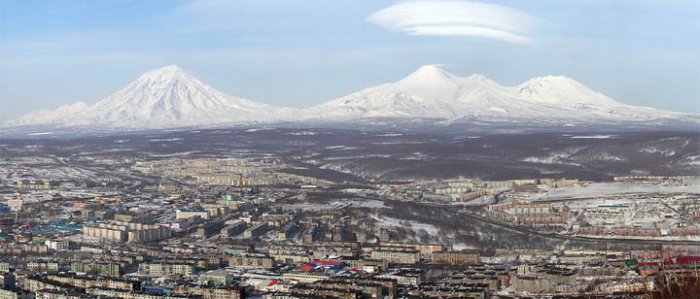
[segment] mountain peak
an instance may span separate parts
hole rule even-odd
[[[440,65],[434,64],[430,65],[426,65],[422,66],[406,77],[405,76],[404,80],[408,80],[431,81],[437,81],[452,80],[456,78],[455,76],[448,72]]]
[[[519,89],[527,94],[542,92],[546,92],[548,93],[553,92],[560,93],[564,92],[575,93],[594,94],[594,92],[580,82],[565,76],[542,76],[533,78],[519,85]]]
[[[156,71],[167,72],[183,72],[183,70],[178,66],[174,64],[166,66],[156,69]]]
[[[566,104],[580,106],[595,106],[602,107],[623,105],[599,93],[594,91],[580,82],[565,76],[543,76],[533,78],[517,86],[519,93],[529,99],[541,102],[553,104]]]
[[[175,65],[170,65],[146,72],[136,80],[117,92],[101,100],[89,108],[91,121],[98,122],[119,126],[127,126],[136,125],[150,127],[165,127],[177,125],[187,125],[205,123],[228,122],[236,122],[262,119],[266,116],[267,110],[276,110],[277,108],[263,104],[229,96],[205,84]]]
[[[170,65],[153,70],[149,71],[145,73],[139,77],[138,81],[145,81],[143,80],[152,81],[171,81],[176,80],[183,79],[189,76],[186,72],[176,65]]]

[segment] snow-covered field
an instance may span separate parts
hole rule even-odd
[[[440,229],[434,225],[423,223],[414,222],[414,221],[403,220],[391,217],[385,216],[372,215],[372,218],[377,221],[378,225],[381,227],[398,227],[407,228],[412,230],[418,235],[422,232],[426,232],[430,236],[439,236]]]
[[[700,184],[686,185],[674,185],[666,184],[644,183],[612,182],[607,183],[594,183],[584,186],[554,188],[544,193],[535,193],[528,196],[528,199],[535,200],[542,200],[572,197],[590,197],[629,193],[675,193],[679,192],[696,193],[700,193]]]
[[[335,209],[346,205],[350,205],[351,207],[364,208],[387,208],[382,201],[369,199],[352,198],[350,199],[340,199],[332,201],[326,204],[322,204],[307,202],[298,203],[285,206],[289,209],[297,209],[307,211],[315,211]]]
[[[567,135],[563,135],[573,139],[607,139],[615,137],[615,135],[601,135],[597,134],[599,135],[577,135],[573,136]]]
[[[382,201],[369,199],[349,199],[351,200],[339,201],[335,201],[331,203],[334,204],[350,204],[354,207],[373,208],[386,208],[386,207]]]

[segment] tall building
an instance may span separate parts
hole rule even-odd
[[[10,264],[6,262],[0,262],[0,274],[5,273],[11,272],[10,271]]]
[[[152,225],[137,223],[115,221],[107,223],[101,223],[96,226],[85,226],[83,230],[83,235],[92,237],[111,242],[127,242],[131,243],[138,242],[140,243],[147,242],[159,241],[170,237],[171,230],[166,227],[158,225]]]
[[[246,238],[256,238],[263,235],[268,232],[268,226],[267,222],[262,222],[264,223],[261,223],[251,227],[244,231],[243,236]]]
[[[7,203],[8,207],[14,212],[18,212],[22,210],[24,201],[21,199],[11,199],[7,201]]]

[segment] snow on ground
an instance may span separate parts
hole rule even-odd
[[[700,193],[700,184],[688,185],[666,185],[650,183],[607,182],[605,183],[592,183],[586,186],[565,187],[555,188],[545,193],[536,193],[529,196],[529,199],[548,199],[572,197],[589,197],[627,193],[674,193],[679,192]]]
[[[397,133],[386,133],[388,134],[383,134],[377,135],[375,136],[382,137],[397,137],[402,136],[405,134]]]
[[[313,136],[318,134],[317,132],[309,131],[300,131],[298,132],[294,132],[288,133],[285,135],[298,136]]]
[[[483,205],[491,203],[493,200],[493,196],[491,195],[486,195],[488,196],[484,196],[476,198],[475,199],[460,203],[458,204],[461,205],[469,206],[474,205]]]
[[[327,204],[322,204],[306,202],[298,203],[290,205],[286,205],[288,209],[298,209],[306,211],[314,211],[334,209],[338,208],[345,205],[349,205],[353,207],[364,208],[386,208],[383,202],[378,200],[355,198],[349,199],[340,199],[332,201]]]
[[[456,251],[469,250],[473,250],[478,249],[477,247],[460,242],[452,244],[452,250]]]
[[[549,151],[546,156],[540,156],[528,157],[522,160],[525,162],[537,163],[546,164],[567,164],[577,166],[581,165],[577,163],[562,161],[569,158],[587,147],[574,147],[566,149],[559,151]]]
[[[372,215],[371,217],[381,226],[399,227],[411,229],[417,234],[422,231],[426,231],[429,235],[434,237],[439,236],[440,229],[432,224],[421,223],[407,220],[403,220],[391,217],[380,215]]]
[[[329,146],[325,147],[325,149],[332,150],[351,150],[360,149],[357,147],[342,145],[332,145],[334,146]]]
[[[179,138],[165,138],[161,139],[151,139],[148,141],[153,142],[169,142],[182,141],[185,139]]]
[[[663,148],[648,146],[649,147],[644,147],[638,150],[643,153],[656,154],[660,154],[664,156],[672,156],[676,154],[676,153],[673,149]]]
[[[404,157],[398,158],[401,160],[412,160],[425,161],[430,159],[431,158],[430,155],[420,152],[414,152],[412,155]]]
[[[63,197],[70,198],[77,198],[96,197],[104,195],[113,195],[117,193],[106,193],[108,194],[100,193],[89,192],[73,191],[51,190],[37,190],[35,191],[31,191],[31,193],[18,195],[27,203],[34,203],[52,200],[54,194],[58,194]]]
[[[265,128],[253,128],[245,130],[245,132],[254,133],[252,132],[265,131],[273,130],[273,128],[269,128],[263,127]]]
[[[607,139],[612,138],[617,136],[614,135],[581,135],[569,136],[563,135],[572,139]]]
[[[609,154],[610,153],[601,153],[601,154],[595,157],[594,158],[598,160],[607,161],[624,161],[625,159],[621,157]]]
[[[655,237],[633,236],[629,236],[607,235],[596,235],[576,234],[576,236],[589,237],[593,238],[616,239],[622,239],[645,240],[665,240],[669,241],[673,240],[680,241],[684,241],[688,240],[695,241],[700,240],[700,236],[669,236]]]
[[[55,133],[53,132],[38,132],[34,133],[29,133],[26,135],[30,136],[34,136],[51,135]]]
[[[694,165],[700,165],[700,155],[691,155],[693,156],[687,156],[684,160],[686,161],[683,163],[687,164]]]
[[[351,200],[337,201],[332,202],[332,204],[350,204],[354,207],[375,208],[385,208],[384,202],[378,200],[368,199],[349,199]]]

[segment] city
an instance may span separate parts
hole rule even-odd
[[[700,299],[700,17],[700,1],[694,0],[115,0],[0,0],[0,299],[458,299]]]
[[[80,149],[93,141],[77,142],[68,156],[51,151],[51,142],[10,142],[2,145],[0,217],[0,269],[3,279],[2,298],[146,298],[521,298],[531,296],[603,298],[610,295],[647,296],[658,294],[663,283],[680,285],[697,274],[700,257],[700,176],[623,176],[592,180],[570,178],[490,180],[470,179],[426,179],[407,181],[343,180],[332,170],[310,174],[295,174],[289,169],[302,169],[300,162],[263,151],[216,156],[182,148],[181,154],[129,153],[108,146],[89,152]],[[151,142],[182,142],[163,136]],[[120,136],[112,142],[130,144]],[[256,134],[242,129],[238,134]]]

